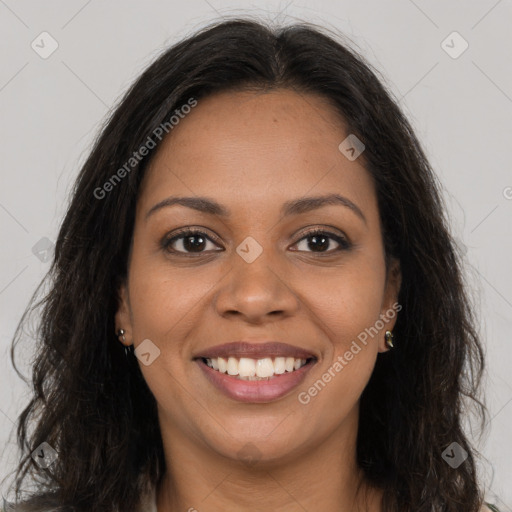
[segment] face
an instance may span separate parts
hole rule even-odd
[[[146,364],[138,363],[157,402],[163,438],[200,447],[206,453],[237,459],[253,449],[261,460],[286,460],[313,450],[329,437],[340,438],[355,435],[359,398],[371,375],[378,353],[385,351],[384,332],[394,327],[400,274],[395,262],[386,273],[382,235],[374,185],[360,158],[349,160],[337,147],[349,134],[336,111],[323,98],[284,91],[221,93],[204,99],[177,125],[163,143],[145,175],[138,200],[127,281],[120,291],[121,299],[115,326],[126,330],[126,341],[145,354]],[[256,370],[256,377],[241,379],[236,373],[249,375]],[[174,198],[193,198],[174,203]]]

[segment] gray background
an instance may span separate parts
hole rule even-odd
[[[342,1],[338,0],[233,2],[225,0],[191,0],[186,2],[73,0],[33,1],[0,0],[0,28],[2,52],[0,71],[1,159],[0,218],[1,233],[0,268],[0,444],[2,448],[0,479],[13,469],[15,459],[13,422],[27,401],[29,389],[13,371],[8,355],[12,334],[34,289],[48,269],[43,253],[33,254],[33,246],[45,248],[45,237],[54,242],[73,180],[110,108],[135,78],[162,49],[217,17],[250,14],[275,22],[311,21],[347,34],[383,76],[413,124],[443,184],[454,231],[466,256],[468,279],[481,315],[481,326],[488,362],[485,386],[491,421],[488,434],[478,445],[489,462],[480,465],[489,500],[498,504],[502,511],[512,511],[512,404],[511,345],[512,317],[512,176],[510,160],[512,105],[512,5],[510,0],[451,1],[399,0]],[[33,40],[40,53],[51,48],[48,36],[39,36],[45,30],[58,42],[58,49],[45,60],[30,47]],[[456,58],[464,43],[453,32],[457,31],[470,46]],[[29,353],[21,369],[29,376]]]

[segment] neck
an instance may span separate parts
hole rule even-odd
[[[341,427],[317,445],[278,460],[260,460],[250,463],[225,457],[212,450],[199,445],[188,437],[179,435],[176,431],[171,432],[162,425],[162,431],[166,456],[167,472],[157,490],[157,500],[158,512],[224,512],[228,511],[253,512],[276,510],[283,512],[303,512],[307,510],[317,510],[363,512],[379,512],[381,493],[367,485],[356,460],[357,410],[355,415],[348,417]]]

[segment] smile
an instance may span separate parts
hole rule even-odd
[[[204,349],[194,355],[193,360],[200,368],[208,383],[225,396],[235,401],[249,403],[268,403],[279,399],[289,394],[302,383],[308,373],[318,361],[317,355],[305,349],[287,344],[273,341],[253,343],[238,341]]]
[[[295,371],[306,365],[309,359],[289,357],[276,357],[273,359],[269,357],[260,359],[246,358],[237,358],[232,356],[227,358],[220,357],[216,358],[203,358],[203,362],[212,369],[220,373],[227,374],[241,380],[255,381],[271,379],[283,374]]]

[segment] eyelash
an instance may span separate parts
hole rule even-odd
[[[164,237],[161,243],[163,249],[176,255],[183,255],[187,257],[192,257],[199,256],[206,253],[208,251],[199,252],[195,253],[191,252],[177,251],[169,247],[176,241],[192,236],[200,236],[212,242],[221,242],[218,238],[207,235],[205,232],[198,229],[188,228],[184,228],[174,233],[172,237]],[[320,255],[331,255],[334,253],[350,249],[351,243],[344,237],[324,229],[316,228],[304,232],[299,240],[292,245],[294,245],[310,237],[321,235],[333,240],[339,244],[339,247],[333,250],[316,252],[314,251],[297,251],[300,252],[308,252]]]

